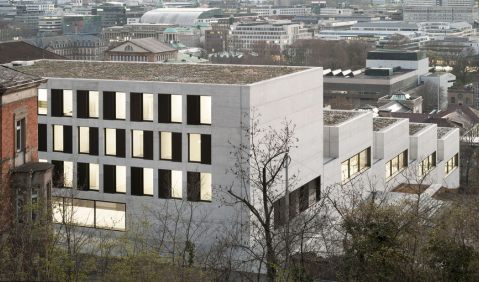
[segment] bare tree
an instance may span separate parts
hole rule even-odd
[[[444,87],[440,87],[432,82],[427,80],[423,85],[419,86],[415,91],[415,95],[423,97],[423,111],[427,113],[431,112],[436,108],[441,108],[441,104],[447,103],[447,91]]]
[[[411,40],[406,36],[402,34],[397,33],[389,37],[389,38],[387,43],[385,47],[387,49],[406,49],[408,44],[412,43],[411,42]]]

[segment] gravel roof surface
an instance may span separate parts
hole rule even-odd
[[[419,132],[420,131],[428,126],[428,124],[412,123],[410,123],[409,126],[409,135],[412,136]]]
[[[373,131],[380,131],[383,129],[384,129],[398,121],[398,119],[390,118],[373,118]]]
[[[35,62],[33,66],[11,67],[22,72],[43,77],[62,78],[100,79],[142,81],[174,82],[191,83],[220,84],[230,84],[243,85],[250,84],[308,69],[300,67],[247,66],[242,66],[199,64],[172,64],[150,63],[118,62],[98,62],[42,60]]]
[[[359,115],[360,113],[361,112],[351,111],[334,111],[324,110],[323,114],[324,120],[324,125],[328,126],[332,126],[337,125]]]
[[[444,136],[450,131],[451,131],[451,128],[446,128],[442,127],[437,129],[437,138],[440,139]]]

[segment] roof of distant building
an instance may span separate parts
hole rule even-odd
[[[422,27],[421,24],[417,23],[413,23],[396,21],[390,21],[388,22],[381,21],[377,22],[363,22],[353,25],[353,27],[368,27],[370,28],[374,27],[378,27],[403,28],[416,28],[420,29]]]
[[[373,118],[373,131],[382,131],[382,130],[399,121],[400,121],[400,119],[390,118],[380,117],[378,118]]]
[[[413,136],[414,135],[421,131],[425,128],[429,126],[428,124],[416,123],[410,123],[409,126],[409,135]]]
[[[189,83],[224,84],[245,85],[267,80],[309,69],[305,67],[250,66],[230,65],[190,64],[133,63],[134,62],[106,62],[84,61],[59,61],[41,60],[35,62],[33,66],[14,67],[14,69],[28,74],[51,78],[67,78],[90,79],[115,80],[138,81],[176,82]]]
[[[194,56],[187,54],[181,53],[179,52],[177,56],[178,58],[178,60],[169,60],[164,63],[197,63],[195,64],[202,63],[207,63],[210,61],[207,59],[205,59]]]
[[[362,112],[354,111],[329,110],[328,110],[324,110],[323,112],[324,124],[326,126],[333,126],[338,125],[346,121],[362,114]]]
[[[64,57],[38,47],[32,45],[22,41],[13,41],[11,42],[4,42],[0,43],[0,64],[10,63],[14,61],[24,61],[40,59],[49,59],[68,60]]]
[[[128,43],[129,42],[153,53],[159,53],[164,52],[177,51],[177,50],[169,45],[158,40],[152,37],[152,38],[131,39],[131,40],[125,42],[110,48],[106,51],[111,51],[111,50],[120,46]]]
[[[166,33],[177,33],[177,30],[173,28],[168,28],[163,32]]]
[[[32,87],[28,85],[35,84],[39,84],[47,81],[46,79],[35,75],[25,73],[15,70],[9,68],[4,66],[0,66],[0,94],[6,93],[9,89],[20,88],[25,88]]]

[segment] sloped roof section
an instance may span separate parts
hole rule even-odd
[[[140,39],[133,39],[111,48],[107,51],[112,51],[113,48],[116,48],[125,44],[129,42],[149,51],[153,53],[159,53],[164,52],[177,51],[176,49],[165,43],[161,42],[161,41],[154,38],[142,38]]]
[[[11,42],[4,42],[0,43],[0,64],[10,63],[14,61],[25,61],[41,59],[45,59],[68,60],[64,57],[43,49],[32,45],[22,41],[13,41]]]
[[[46,82],[48,80],[38,76],[24,73],[19,71],[14,70],[4,66],[0,66],[0,95],[5,94],[8,90],[12,89],[29,88],[37,85],[38,84]]]

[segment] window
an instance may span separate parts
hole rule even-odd
[[[16,150],[17,152],[24,151],[26,147],[26,126],[25,119],[21,119],[16,121]]]
[[[458,154],[457,154],[451,158],[445,165],[445,173],[446,177],[448,175],[458,167]]]
[[[436,152],[434,152],[422,161],[419,165],[419,176],[422,177],[424,176],[431,170],[436,166]]]
[[[72,126],[54,125],[53,126],[53,151],[68,153],[72,153]]]
[[[58,161],[52,160],[52,164],[56,167],[54,167],[54,171],[53,180],[55,187],[62,188],[72,188],[73,186],[73,162],[69,161]]]
[[[189,140],[188,139],[189,144],[188,149],[189,147],[189,156],[188,158],[189,162],[198,162],[204,164],[211,164],[211,135],[201,134],[188,134]]]
[[[467,106],[470,105],[470,98],[468,97],[466,97],[466,102],[465,103]]]
[[[130,52],[133,51],[133,47],[129,45],[125,47],[124,51]]]
[[[59,117],[71,117],[73,114],[72,91],[73,90],[65,90],[53,89],[51,90],[52,112],[52,116]]]
[[[140,196],[144,195],[151,196],[153,195],[153,178],[154,180],[153,171],[155,171],[151,168],[131,167],[131,195],[135,195]]]
[[[346,183],[352,178],[370,166],[370,148],[365,150],[343,162],[342,161],[341,168],[341,177],[342,183]]]
[[[81,226],[124,231],[126,227],[126,204],[109,202],[98,201],[66,198],[58,197],[53,197],[53,219],[55,223],[64,223],[67,221],[72,220],[75,225]]]
[[[96,127],[78,127],[78,143],[79,153],[82,154],[98,155],[98,128]]]
[[[105,155],[110,156],[122,157],[123,159],[125,156],[125,129],[115,129],[105,128]]]
[[[104,173],[103,171],[104,179],[104,193],[126,193],[126,166],[104,165]]]
[[[211,202],[212,198],[212,178],[210,173],[191,172],[187,172],[187,201],[206,201]]]
[[[98,91],[89,91],[77,90],[77,118],[99,118],[99,95]]]
[[[78,171],[77,169],[78,179],[77,188],[80,190],[90,190],[99,191],[99,165],[97,164],[82,163],[78,163]]]
[[[47,89],[38,89],[38,115],[47,115],[47,100],[48,102],[47,95]]]
[[[170,160],[176,162],[182,162],[182,142],[181,133],[171,132],[160,132],[160,160]]]
[[[291,219],[307,209],[314,204],[320,200],[321,192],[321,178],[317,177],[294,191],[290,192],[289,197],[289,215]],[[284,196],[277,200],[273,203],[274,215],[274,224],[275,228],[277,228],[286,222],[285,213],[286,204],[286,200],[285,196]]]
[[[153,160],[153,131],[132,130],[132,157],[136,158],[140,158]]]
[[[103,92],[103,118],[106,120],[116,120],[114,119],[123,120],[126,118],[126,94],[123,92]]]
[[[130,95],[130,121],[153,121],[154,101],[154,94],[132,93]]]
[[[455,102],[455,97],[451,97],[451,104],[454,104]]]
[[[400,171],[402,168],[407,167],[408,163],[408,161],[407,150],[406,150],[388,162],[386,164],[386,180],[390,178]]]
[[[169,198],[173,198],[182,199],[182,172],[173,170],[164,170],[160,169],[158,172],[158,178],[159,192],[158,197],[167,199]]]
[[[182,123],[182,95],[158,94],[158,123]]]
[[[201,96],[187,95],[187,124],[195,125],[206,124],[211,124],[211,96]]]

